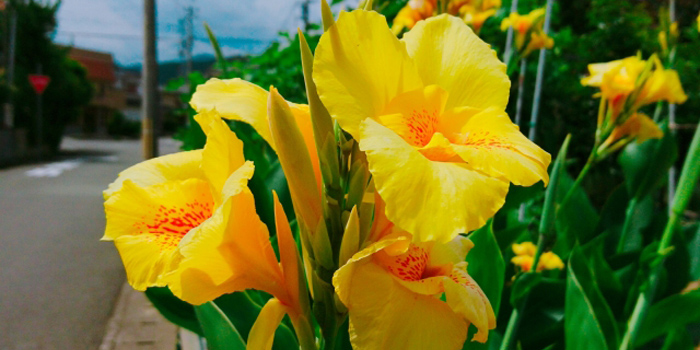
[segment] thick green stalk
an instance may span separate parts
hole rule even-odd
[[[662,236],[657,252],[659,255],[650,274],[648,287],[641,292],[629,321],[627,329],[619,350],[625,350],[633,349],[636,338],[640,327],[654,298],[659,279],[659,275],[663,268],[664,255],[670,246],[675,232],[685,209],[687,207],[700,175],[700,128],[697,128],[691,143],[690,149],[684,163],[679,182],[677,191],[674,197],[673,204],[670,216]]]
[[[559,207],[563,207],[570,199],[575,191],[581,184],[583,180],[593,166],[595,162],[595,146],[591,155],[588,159],[586,163],[573,184],[569,190],[560,204]]]
[[[536,251],[531,269],[537,272],[537,266],[544,249],[555,239],[554,224],[556,209],[555,210],[556,195],[560,177],[563,170],[570,139],[570,135],[568,135],[563,143],[553,167],[551,175],[551,181],[546,191],[543,213],[539,228],[539,237]],[[516,338],[522,315],[527,305],[529,297],[529,292],[518,307],[513,310],[501,344],[500,350],[509,350]]]

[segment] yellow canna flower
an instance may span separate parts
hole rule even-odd
[[[466,254],[474,245],[469,239],[459,236],[447,243],[411,243],[412,239],[409,234],[398,229],[385,218],[380,218],[378,232],[383,232],[377,240],[355,255],[334,274],[333,283],[339,298],[348,308],[350,320],[350,339],[354,349],[461,349],[466,338],[469,325],[473,324],[479,330],[473,337],[473,341],[487,342],[488,331],[496,327],[495,315],[488,299],[478,285],[467,272]],[[444,293],[445,301],[439,299]],[[376,215],[382,216],[380,209]]]
[[[409,0],[409,2],[401,9],[393,20],[392,31],[395,35],[400,34],[404,29],[411,29],[419,21],[432,17],[435,13],[437,5],[437,0]]]
[[[636,100],[635,105],[639,107],[659,101],[666,101],[670,103],[682,104],[687,100],[687,96],[684,92],[677,72],[672,69],[665,69],[659,59],[654,58],[655,69],[646,81],[641,90],[639,95]]]
[[[511,246],[516,256],[511,259],[511,262],[525,272],[530,271],[533,263],[536,252],[536,246],[531,242],[524,242],[520,243],[516,243]],[[557,255],[552,252],[544,252],[540,257],[538,264],[537,271],[557,269],[563,269],[564,265],[561,259]]]
[[[271,294],[288,306],[290,314],[301,315],[297,264],[296,247],[292,238],[284,235],[285,230],[278,220],[278,239],[284,270],[280,266],[270,243],[267,228],[257,215],[253,196],[246,184],[253,174],[254,166],[243,158],[243,146],[222,120],[212,115],[198,115],[196,119],[208,137],[204,150],[177,153],[149,160],[125,170],[105,192],[107,224],[103,240],[114,241],[124,263],[129,283],[138,291],[154,286],[168,286],[176,296],[192,304],[200,304],[214,299],[223,294],[252,288],[261,290]]]
[[[448,7],[448,13],[462,17],[466,24],[470,25],[476,33],[478,33],[486,20],[495,14],[497,10],[501,7],[501,0],[454,0],[449,2]]]
[[[637,56],[634,56],[605,63],[590,64],[588,68],[591,75],[580,80],[583,85],[601,88],[601,95],[611,103],[614,111],[613,115],[617,116],[617,110],[621,108],[627,98],[634,91],[639,90],[641,82],[639,78],[648,63]],[[680,82],[677,72],[671,69],[665,69],[658,58],[654,57],[652,62],[654,66],[652,72],[644,82],[633,104],[636,109],[648,104],[663,100],[672,103],[683,103],[687,99]]]
[[[531,33],[530,39],[525,50],[522,55],[527,56],[533,51],[545,48],[546,49],[551,49],[554,44],[554,40],[542,31],[535,31]]]
[[[697,27],[698,32],[700,32],[700,13],[699,13],[697,19],[696,17]]]
[[[662,50],[662,52],[667,52],[668,50],[668,44],[667,35],[665,31],[660,31],[658,34],[658,38],[659,44]]]
[[[614,128],[611,134],[601,146],[603,148],[607,148],[618,141],[626,138],[630,140],[635,139],[637,143],[641,143],[649,139],[659,139],[663,137],[663,132],[653,120],[647,116],[641,113],[636,113],[631,116],[622,124]]]
[[[292,192],[295,203],[304,203],[304,205],[295,205],[295,210],[298,210],[301,217],[313,232],[316,228],[316,224],[322,216],[322,212],[320,199],[322,180],[320,165],[313,132],[313,127],[308,106],[287,102],[293,120],[287,121],[291,124],[296,124],[303,139],[305,146],[297,147],[288,143],[277,145],[271,127],[270,113],[268,107],[270,93],[256,85],[238,78],[225,80],[213,78],[198,87],[192,97],[190,104],[198,113],[214,114],[226,119],[242,121],[251,125],[282,158],[282,152],[285,155],[294,154],[298,155],[305,150],[310,158],[316,189],[311,188],[314,184],[306,183],[307,181],[294,181],[301,171],[286,175]],[[280,98],[282,104],[286,102]]]
[[[501,30],[505,31],[510,27],[512,27],[515,33],[515,45],[518,52],[523,52],[528,49],[527,41],[532,38],[529,33],[542,32],[543,23],[546,12],[544,8],[539,8],[532,11],[526,15],[521,15],[517,13],[510,13],[509,17],[504,18],[501,24]],[[548,37],[543,33],[536,38],[545,43],[546,45],[546,40],[543,39]],[[539,48],[547,47],[543,45]],[[526,56],[524,53],[522,56]]]
[[[449,243],[459,232],[467,232],[482,226],[502,205],[510,183],[529,186],[541,180],[548,182],[547,168],[552,157],[520,133],[504,111],[508,99],[510,82],[505,72],[505,65],[499,61],[490,46],[482,41],[458,18],[442,15],[420,22],[400,40],[388,30],[384,17],[374,12],[355,11],[341,14],[339,19],[322,37],[316,50],[313,76],[321,99],[333,118],[359,142],[359,146],[366,154],[377,191],[386,201],[386,216],[419,241],[436,240]]]

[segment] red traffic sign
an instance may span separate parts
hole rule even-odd
[[[30,74],[28,77],[30,82],[36,93],[41,95],[44,92],[50,81],[50,77],[46,75],[40,75]]]

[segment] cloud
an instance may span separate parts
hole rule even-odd
[[[184,16],[186,6],[193,6],[195,10],[194,30],[195,42],[193,50],[194,54],[213,53],[203,26],[204,21],[208,23],[219,40],[222,49],[226,54],[259,53],[275,39],[279,31],[294,31],[302,25],[301,16],[301,0],[257,0],[253,1],[229,0],[157,0],[158,44],[158,60],[165,61],[178,59],[180,40],[178,20]],[[143,0],[64,0],[58,12],[58,27],[55,40],[60,43],[112,53],[119,64],[128,65],[142,62],[142,23]],[[320,22],[320,0],[313,0],[310,6],[310,17],[313,22]],[[345,2],[356,6],[358,0],[349,0]]]

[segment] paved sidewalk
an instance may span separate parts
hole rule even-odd
[[[135,291],[126,282],[122,288],[112,316],[107,326],[106,333],[99,350],[176,350],[178,328],[163,317],[152,305],[143,292]]]

